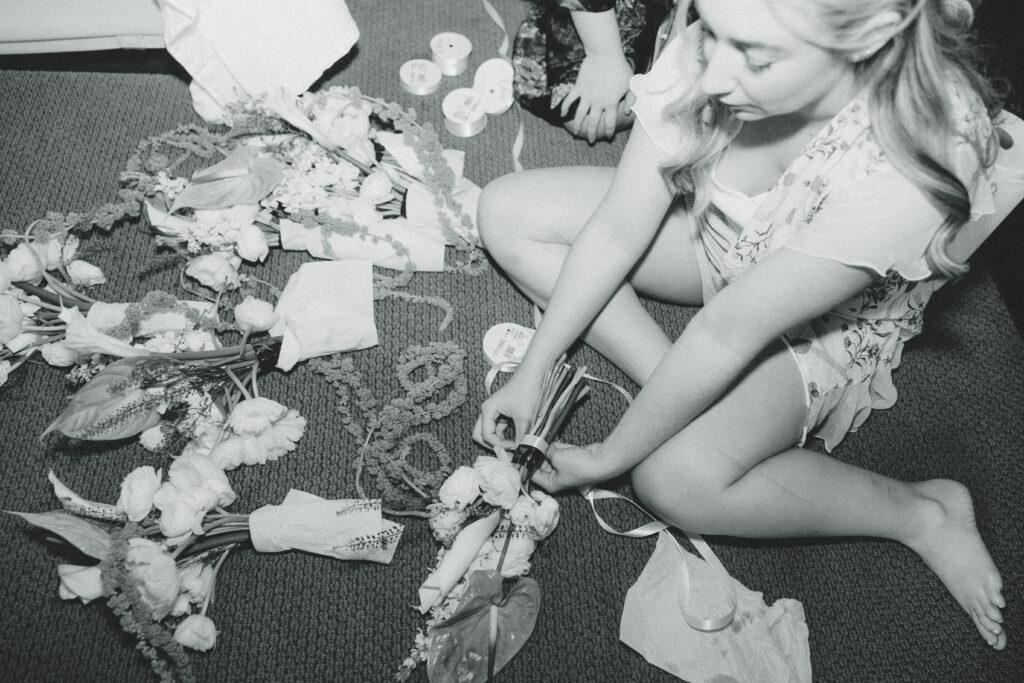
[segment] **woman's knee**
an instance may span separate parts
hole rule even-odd
[[[688,449],[682,452],[701,453],[697,457],[675,453],[657,452],[640,463],[632,470],[631,481],[634,492],[642,504],[660,518],[680,528],[696,532],[714,528],[716,520],[722,515],[726,490],[735,478],[735,473],[732,468],[720,465],[726,460],[717,457],[705,447],[698,451]]]
[[[516,219],[517,213],[516,206],[522,207],[520,196],[522,192],[516,173],[497,178],[486,185],[480,195],[477,212],[477,226],[483,246],[500,262],[500,257],[506,252],[513,251],[513,243],[522,238],[520,223]]]

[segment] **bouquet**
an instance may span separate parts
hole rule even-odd
[[[50,472],[49,478],[64,509],[43,513],[12,513],[58,536],[98,563],[90,565],[59,564],[59,597],[84,603],[104,598],[124,629],[139,640],[139,649],[162,680],[194,680],[188,650],[207,651],[215,646],[218,631],[208,612],[214,600],[214,584],[230,551],[246,543],[261,553],[296,549],[337,558],[390,563],[403,528],[381,517],[380,501],[328,500],[293,489],[280,505],[264,506],[247,515],[227,512],[222,506],[230,506],[237,499],[224,474],[204,455],[179,456],[169,467],[166,478],[151,466],[137,468],[124,479],[116,505],[83,500]],[[202,501],[209,511],[192,515],[186,532],[174,536],[181,500]]]
[[[513,455],[497,447],[494,455],[479,456],[473,466],[458,467],[438,490],[438,500],[428,506],[430,526],[441,546],[436,566],[419,589],[420,613],[430,612],[426,632],[419,632],[410,655],[404,660],[395,678],[406,681],[414,668],[425,660],[431,681],[488,681],[517,653],[532,632],[540,605],[540,589],[535,580],[525,577],[531,568],[530,559],[538,543],[551,534],[560,519],[558,501],[540,490],[529,490],[529,479],[577,400],[586,394],[585,368],[572,366],[562,359],[547,373],[541,403]],[[503,579],[514,580],[507,592]]]

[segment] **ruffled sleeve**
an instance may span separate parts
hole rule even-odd
[[[632,76],[630,87],[636,98],[632,111],[647,134],[660,148],[671,154],[677,153],[681,145],[683,129],[671,116],[667,114],[695,82],[699,71],[699,64],[696,50],[699,22],[691,25],[668,42],[648,73]]]
[[[801,252],[868,269],[882,276],[895,271],[909,281],[925,280],[933,275],[925,256],[928,246],[945,220],[945,215],[934,206],[920,189],[887,163],[882,169],[867,176],[845,182],[830,192],[808,225],[794,235],[785,246]],[[968,190],[971,207],[971,219],[958,232],[957,241],[970,247],[951,250],[951,257],[964,262],[991,230],[986,217],[996,211],[993,167],[983,165],[979,146],[989,139],[991,124],[978,100],[969,110],[958,92],[953,99],[960,134],[950,154],[954,172]]]
[[[858,180],[845,183],[832,191],[809,223],[787,240],[784,246],[809,255],[825,258],[872,271],[883,277],[894,270],[910,281],[926,280],[932,273],[925,258],[927,247],[944,220],[943,216],[925,197],[921,191],[896,170],[890,167]]]

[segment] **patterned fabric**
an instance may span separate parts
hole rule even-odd
[[[705,290],[705,301],[767,255],[783,247],[872,270],[880,275],[875,285],[783,336],[805,381],[808,410],[804,437],[814,431],[830,450],[865,421],[872,409],[891,407],[897,398],[890,371],[898,366],[904,343],[921,332],[925,306],[931,295],[947,280],[933,275],[925,258],[925,249],[943,221],[939,213],[905,213],[903,204],[922,205],[920,191],[893,168],[872,134],[865,93],[847,105],[806,147],[769,192],[751,198],[715,183],[709,209],[700,216],[688,216]],[[681,132],[666,111],[687,86],[685,36],[672,40],[648,76],[635,76],[631,85],[638,98],[634,111],[645,130],[665,151],[677,150]],[[949,88],[960,135],[952,150],[958,176],[970,191],[973,219],[993,211],[994,187],[988,170],[981,167],[975,141],[987,140],[993,127],[980,101]]]
[[[602,12],[614,8],[626,57],[639,72],[645,70],[652,57],[657,30],[673,6],[674,0],[535,0],[526,18],[519,28],[513,47],[514,83],[515,97],[525,109],[555,124],[562,121],[557,109],[552,111],[551,104],[560,102],[574,85],[585,54],[582,43],[570,17],[570,11]]]

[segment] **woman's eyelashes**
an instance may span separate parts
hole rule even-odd
[[[709,53],[713,55],[716,39],[714,33],[703,24],[698,39],[697,53],[698,59],[702,64],[706,64],[709,57]],[[738,48],[744,57],[745,68],[752,73],[759,73],[765,71],[774,64],[774,60],[769,60],[762,58],[759,59],[751,57],[748,49],[742,48]]]

